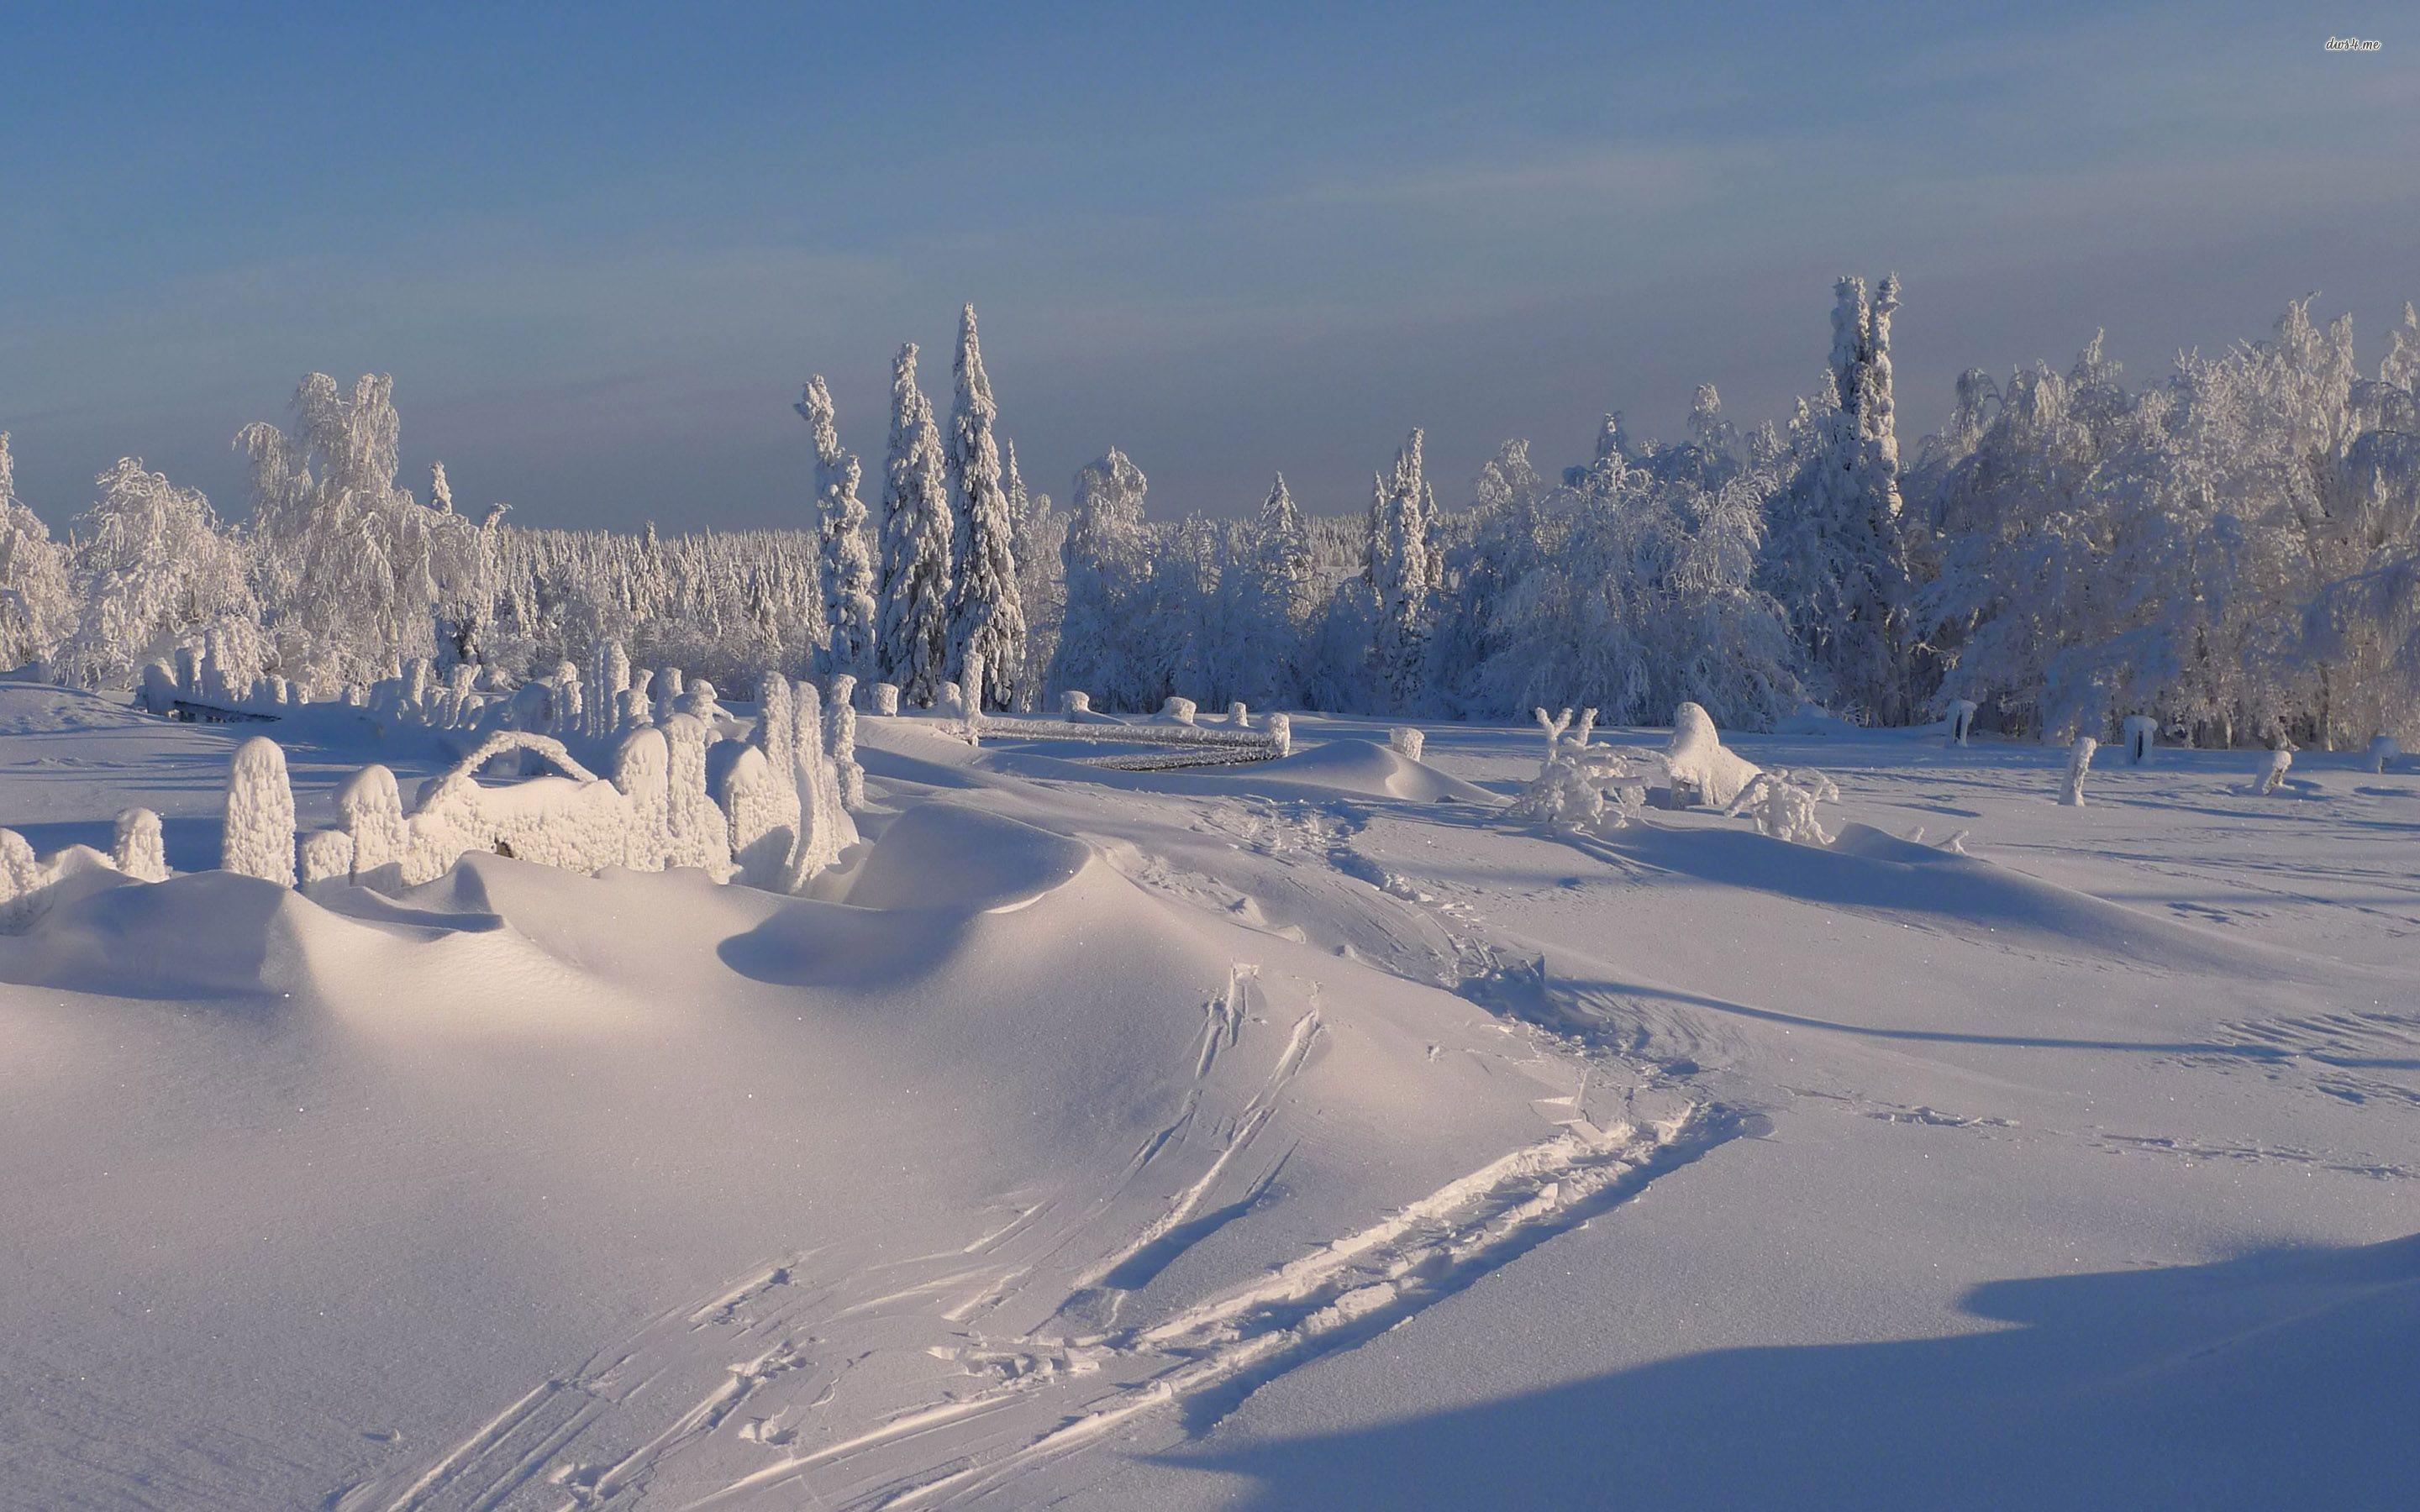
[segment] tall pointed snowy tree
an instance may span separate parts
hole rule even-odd
[[[858,457],[842,450],[837,434],[834,406],[822,375],[812,378],[797,409],[812,428],[815,452],[818,537],[818,583],[828,638],[817,661],[824,676],[845,673],[865,679],[875,671],[876,608],[874,565],[867,540],[867,512],[859,495],[861,471]]]
[[[1001,459],[994,433],[997,408],[982,360],[973,306],[965,305],[954,371],[955,386],[951,432],[953,515],[960,533],[952,557],[956,570],[952,608],[949,665],[954,677],[979,664],[984,686],[973,694],[987,704],[1007,705],[1024,656],[1026,628],[1014,548],[1015,525],[1003,483]]]
[[[1314,585],[1307,528],[1280,473],[1245,532],[1245,558],[1227,575],[1234,641],[1233,666],[1230,670],[1235,695],[1256,707],[1276,708],[1299,700],[1298,666],[1302,636],[1312,612]]]
[[[952,523],[944,457],[931,406],[917,385],[917,345],[904,345],[894,364],[894,389],[885,485],[880,596],[876,644],[879,679],[898,686],[908,703],[929,707],[938,698],[947,675]]]
[[[1421,697],[1430,594],[1436,581],[1430,548],[1430,518],[1435,504],[1422,474],[1422,430],[1413,429],[1390,469],[1374,478],[1365,575],[1378,608],[1373,638],[1374,693],[1390,711],[1414,707]]]
[[[1776,495],[1761,560],[1761,585],[1781,603],[1815,676],[1817,687],[1841,710],[1879,723],[1900,723],[1914,714],[1913,676],[1906,641],[1910,590],[1900,492],[1889,340],[1899,286],[1894,274],[1869,301],[1862,279],[1844,278],[1838,284],[1826,404],[1810,411],[1813,445],[1795,474]]]

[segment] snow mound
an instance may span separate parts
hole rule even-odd
[[[89,692],[45,684],[0,683],[0,735],[7,735],[131,728],[150,723],[130,710]]]
[[[82,896],[59,899],[23,936],[0,941],[0,980],[140,998],[218,998],[283,994],[304,980],[297,917],[318,909],[289,888],[231,872],[208,871],[146,886],[128,879]]]
[[[1083,842],[957,804],[936,801],[914,808],[892,823],[867,856],[849,887],[845,902],[861,907],[1002,913],[1021,908],[1074,880],[1092,861],[1094,854]]]

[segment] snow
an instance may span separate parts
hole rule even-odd
[[[2051,804],[2058,748],[1896,732],[1733,737],[1746,809],[1634,807],[1625,825],[1569,832],[1507,811],[1540,761],[1536,728],[1428,722],[1414,762],[1381,722],[1293,715],[1290,755],[1244,764],[1133,773],[1076,764],[995,718],[980,749],[898,717],[861,722],[860,833],[794,897],[686,872],[538,865],[473,845],[421,885],[287,887],[221,870],[219,798],[240,737],[56,688],[0,684],[0,781],[27,867],[66,872],[0,957],[0,1503],[33,1506],[1154,1505],[2393,1504],[2409,1479],[2420,1196],[2410,838],[2420,776],[2304,751],[2287,804],[2247,790],[2242,754],[2164,748],[2157,767],[2097,772],[2091,809]],[[665,732],[629,732],[610,784],[564,770],[513,780],[331,720],[285,744],[292,833],[395,836],[399,776],[451,811],[670,803]],[[1647,781],[1665,733],[1604,730],[1554,760]],[[171,880],[139,884],[97,853],[132,810],[151,810]],[[1751,821],[1782,787],[1808,795],[1833,842],[1784,843]],[[725,824],[774,780],[759,743],[722,770]],[[1968,856],[1906,837],[1958,826]]]

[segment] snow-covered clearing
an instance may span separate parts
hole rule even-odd
[[[2065,750],[1907,733],[1723,738],[1760,767],[1829,774],[1831,846],[1786,843],[1714,809],[1649,809],[1602,832],[1553,833],[1500,807],[1539,771],[1538,728],[1425,725],[1419,762],[1390,748],[1386,723],[1295,717],[1292,755],[1243,764],[1132,771],[993,720],[971,748],[939,718],[861,718],[865,841],[798,899],[681,872],[579,874],[478,853],[420,887],[288,889],[216,871],[226,767],[245,727],[175,726],[88,694],[0,685],[0,817],[42,853],[109,842],[118,810],[157,810],[174,880],[62,893],[0,960],[0,1505],[345,1508],[1075,1505],[2243,1504],[2399,1501],[2420,1463],[2408,1423],[2420,1354],[2420,775],[2307,751],[2265,796],[2266,753],[2171,751],[2093,768],[2088,807],[2061,807]],[[330,824],[337,783],[376,759],[414,787],[453,759],[436,740],[373,750],[287,745],[302,825]],[[1666,732],[1597,731],[1595,740],[1663,751]]]

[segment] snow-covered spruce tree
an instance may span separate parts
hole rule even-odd
[[[74,578],[83,615],[59,657],[67,680],[86,687],[125,687],[140,665],[170,655],[180,641],[197,641],[209,631],[240,629],[247,633],[230,639],[253,648],[240,671],[246,681],[257,673],[257,601],[246,578],[245,555],[234,540],[220,532],[215,515],[200,491],[176,486],[134,458],[122,458],[96,481],[101,496],[75,522]]]
[[[867,534],[867,512],[859,496],[861,472],[858,457],[842,450],[837,434],[834,406],[822,375],[810,379],[797,409],[812,427],[816,461],[819,585],[828,639],[817,661],[822,672],[867,676],[873,671],[876,631],[875,570]],[[779,780],[789,780],[778,761],[774,766]]]
[[[1228,670],[1233,695],[1259,708],[1277,708],[1298,702],[1301,640],[1313,609],[1315,591],[1307,530],[1280,473],[1245,533],[1242,558],[1225,579],[1233,647]]]
[[[1435,580],[1429,541],[1429,526],[1435,503],[1422,474],[1422,430],[1413,429],[1389,470],[1374,477],[1366,577],[1377,608],[1373,651],[1376,696],[1389,711],[1416,707],[1422,699],[1430,597]]]
[[[76,606],[70,589],[66,551],[51,538],[47,526],[15,496],[13,462],[8,433],[0,430],[0,669],[48,665],[75,625]]]
[[[1880,723],[1903,722],[1915,704],[1906,630],[1910,587],[1902,527],[1889,342],[1899,286],[1894,274],[1869,301],[1863,280],[1844,277],[1836,286],[1835,337],[1824,398],[1808,415],[1814,434],[1810,453],[1774,500],[1761,563],[1761,586],[1780,602],[1809,664],[1818,689],[1844,712]]]
[[[930,707],[947,678],[952,523],[944,457],[930,405],[916,384],[917,345],[903,346],[894,365],[893,401],[884,502],[877,659],[880,680],[899,686],[904,699],[920,707]]]
[[[273,740],[252,736],[239,747],[233,759],[225,805],[222,869],[289,887],[296,882],[295,806],[283,750]]]
[[[1056,688],[1087,690],[1100,707],[1144,707],[1154,692],[1134,642],[1138,613],[1147,604],[1153,568],[1143,513],[1148,482],[1140,469],[1115,447],[1080,471],[1075,481],[1072,517],[1063,549],[1065,609],[1049,680]]]
[[[981,663],[981,686],[970,690],[980,702],[1005,706],[1012,700],[1014,678],[1024,658],[1026,626],[1014,552],[1015,524],[1002,481],[1001,457],[994,434],[997,408],[982,360],[973,306],[964,306],[955,367],[950,450],[953,513],[958,533],[953,551],[954,573],[950,632],[949,671],[963,680],[967,669]]]

